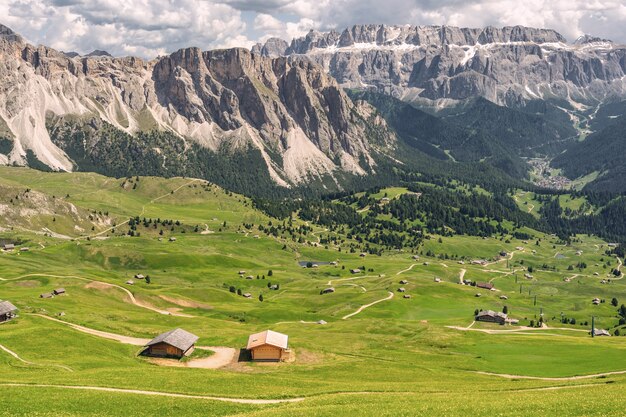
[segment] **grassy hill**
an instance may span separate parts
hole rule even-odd
[[[19,318],[0,325],[0,385],[2,389],[0,416],[31,415],[244,415],[248,416],[347,415],[536,415],[538,409],[550,415],[602,415],[622,413],[626,373],[606,374],[625,371],[626,337],[588,337],[591,316],[595,316],[596,327],[626,332],[611,301],[615,297],[620,305],[626,301],[626,281],[611,272],[622,265],[601,239],[581,235],[568,244],[555,237],[526,228],[532,239],[524,241],[507,234],[487,237],[431,234],[415,249],[383,250],[380,255],[359,256],[362,243],[339,229],[332,231],[297,215],[279,221],[257,210],[249,199],[196,179],[139,177],[116,179],[93,174],[55,174],[15,168],[0,168],[0,186],[11,191],[1,196],[0,240],[31,248],[27,251],[0,252],[0,299],[12,301],[20,310]],[[70,324],[122,336],[147,338],[179,326],[199,336],[198,346],[245,347],[248,335],[268,328],[288,334],[295,362],[275,364],[236,362],[216,370],[162,366],[136,355],[141,348],[75,329]],[[520,320],[518,327],[473,322],[475,309],[502,311],[506,305],[510,316]],[[373,198],[396,201],[410,192],[406,188],[381,189]],[[459,279],[494,283],[495,292],[459,284]],[[68,295],[42,300],[38,295],[63,286]],[[578,209],[584,202],[564,197],[563,204]],[[253,295],[249,300],[231,291],[231,287]],[[519,195],[517,204],[532,203],[530,196]],[[538,322],[543,312],[544,328],[524,327]],[[132,278],[139,273],[150,276],[150,283]],[[336,293],[320,295],[320,290],[333,285]],[[35,210],[33,217],[20,215],[25,208]],[[302,268],[307,261],[320,264],[318,268]],[[401,285],[412,298],[406,299],[397,290]],[[279,284],[279,290],[269,290],[268,283]],[[339,239],[322,243],[332,233]],[[594,296],[606,301],[593,306]],[[259,399],[286,402],[258,403]]]

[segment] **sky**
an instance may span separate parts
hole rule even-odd
[[[196,46],[205,50],[209,49],[238,46],[247,47],[273,36],[288,40],[305,34],[312,29],[324,31],[332,29],[340,31],[352,25],[369,23],[427,25],[446,25],[470,27],[521,25],[555,29],[571,41],[586,33],[626,44],[626,0],[335,0],[37,0],[0,0],[0,21],[35,44],[44,44],[60,50],[87,53],[95,49],[105,50],[116,56],[131,55],[150,58],[169,53],[183,47]]]

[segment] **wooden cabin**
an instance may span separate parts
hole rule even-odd
[[[476,287],[486,289],[488,290],[492,290],[494,287],[495,286],[491,283],[487,282],[478,282],[477,284],[476,282]]]
[[[58,288],[54,290],[53,289],[53,294],[56,295],[66,294],[66,290],[63,288]]]
[[[195,347],[195,344],[198,339],[198,337],[182,329],[178,328],[159,335],[150,341],[146,346],[146,349],[141,353],[147,356],[177,358],[179,359],[192,353]]]
[[[479,312],[476,316],[474,320],[478,321],[496,323],[504,325],[507,319],[507,314],[499,312],[495,312],[491,310],[487,310]]]
[[[15,245],[13,244],[4,244],[3,246],[3,250],[6,251],[11,251],[15,249]]]
[[[250,350],[252,361],[284,361],[289,357],[288,342],[288,336],[280,333],[269,330],[263,332],[250,335],[247,344],[247,350]]]
[[[45,299],[53,298],[54,296],[54,294],[52,293],[43,293],[42,295],[41,293],[39,297]]]
[[[329,287],[324,289],[320,292],[323,294],[334,293],[335,291],[334,287]]]
[[[17,313],[17,309],[13,304],[8,301],[0,301],[0,322],[4,322],[9,320],[15,317]]]

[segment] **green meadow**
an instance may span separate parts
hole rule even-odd
[[[282,222],[257,211],[249,199],[195,179],[108,178],[93,174],[44,173],[27,169],[0,167],[0,243],[14,242],[30,251],[0,252],[0,298],[18,306],[20,317],[0,325],[0,416],[151,416],[155,415],[292,416],[538,415],[621,415],[624,411],[623,391],[626,387],[626,336],[589,337],[592,316],[596,327],[626,335],[611,299],[626,304],[626,281],[612,273],[622,262],[606,253],[609,244],[592,236],[579,236],[566,246],[555,237],[533,231],[534,238],[524,241],[508,237],[431,236],[417,252],[388,251],[377,257],[317,244],[323,228],[315,226],[301,241],[266,233],[269,222]],[[245,347],[249,334],[268,329],[288,334],[294,362],[267,364],[234,361],[218,369],[163,366],[138,355],[142,348],[78,330],[68,324],[129,337],[148,338],[178,326],[199,336],[199,346]],[[475,309],[502,311],[505,306],[518,325],[473,324]],[[494,291],[458,284],[461,276],[469,281],[494,283]],[[384,189],[376,198],[393,198],[406,192],[403,188]],[[68,294],[44,300],[39,295],[63,286]],[[519,207],[535,204],[529,194],[517,195]],[[584,201],[562,201],[577,210]],[[137,274],[150,275],[150,283],[133,278]],[[320,263],[316,268],[305,268],[299,262]],[[321,289],[333,286],[336,292],[320,295]],[[544,328],[527,327],[543,318]],[[139,217],[139,226],[132,231],[130,220]],[[269,290],[269,284],[279,284],[279,290]],[[306,225],[295,216],[294,225]],[[594,306],[595,297],[605,301]]]

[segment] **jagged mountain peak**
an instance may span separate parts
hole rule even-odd
[[[131,142],[136,135],[160,132],[149,140],[159,140],[164,135],[182,147],[171,154],[163,150],[163,144],[145,149],[144,158],[161,160],[155,165],[169,173],[167,165],[184,156],[185,150],[195,153],[190,158],[208,152],[231,155],[254,154],[269,178],[277,184],[288,187],[312,180],[335,183],[344,175],[363,175],[374,170],[376,165],[368,139],[366,119],[372,111],[354,104],[333,79],[320,67],[309,61],[285,57],[271,58],[240,48],[204,51],[195,47],[185,48],[148,62],[132,57],[114,58],[102,51],[74,58],[48,47],[2,42],[0,37],[0,51],[7,52],[0,64],[0,134],[11,142],[11,150],[0,155],[0,164],[30,164],[34,161],[56,170],[68,170],[98,167],[98,158],[106,158],[105,150],[120,143],[107,143],[117,136]],[[383,127],[383,146],[393,146],[394,136]],[[75,142],[77,132],[83,132],[83,140]]]
[[[308,59],[320,65],[345,88],[364,89],[390,93],[405,100],[440,107],[473,97],[483,97],[500,105],[517,106],[536,99],[569,101],[574,108],[591,104],[606,97],[626,97],[626,47],[588,35],[571,44],[556,30],[517,26],[474,28],[463,28],[451,26],[423,26],[368,24],[351,26],[340,31],[331,30],[327,32],[311,31],[299,38],[293,39],[284,54]]]
[[[584,34],[580,36],[574,41],[574,45],[581,45],[597,43],[613,43],[611,40],[605,39],[588,34]]]
[[[112,55],[106,51],[97,49],[85,55],[87,57],[112,57]]]

